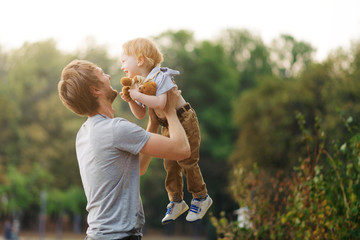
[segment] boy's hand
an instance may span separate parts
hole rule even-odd
[[[124,101],[129,102],[133,99],[130,98],[130,96],[127,96],[122,93],[124,92],[120,92],[120,96]]]
[[[141,97],[142,93],[140,93],[138,88],[134,88],[136,89],[129,89],[129,91],[131,99],[136,100],[138,100],[138,102]]]
[[[176,106],[179,100],[180,94],[181,96],[181,90],[178,90],[178,86],[176,84],[175,87],[168,91],[167,94],[167,100],[166,105],[164,109],[164,113],[167,114],[171,112],[172,111],[176,112]]]

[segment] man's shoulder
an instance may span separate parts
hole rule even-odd
[[[126,125],[130,122],[129,121],[125,119],[120,117],[110,118],[106,116],[102,115],[99,114],[90,118],[84,123],[82,127],[86,129],[93,129],[90,131],[95,131],[100,133],[103,132],[109,131],[113,131],[113,128],[117,126]]]

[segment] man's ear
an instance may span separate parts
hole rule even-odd
[[[139,58],[138,56],[137,64],[138,62],[138,66],[142,66],[144,64],[145,60],[144,56],[140,56]]]
[[[100,89],[97,87],[92,85],[92,86],[89,87],[89,89],[91,93],[94,97],[98,97],[101,93]]]

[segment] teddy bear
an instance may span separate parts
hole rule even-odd
[[[120,82],[123,86],[122,91],[123,94],[131,99],[129,91],[129,89],[134,89],[137,87],[139,87],[139,92],[140,92],[147,95],[156,95],[156,91],[157,85],[154,81],[146,81],[146,78],[141,76],[137,76],[139,75],[136,76],[132,78],[125,77],[121,78]]]
[[[157,85],[154,81],[148,81],[139,86],[139,92],[140,92],[147,95],[151,95],[155,96],[156,95]]]

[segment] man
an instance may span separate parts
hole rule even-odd
[[[61,79],[58,85],[59,96],[65,106],[75,113],[88,118],[78,132],[76,139],[76,152],[82,181],[87,201],[88,221],[87,240],[118,239],[141,239],[141,233],[145,220],[139,189],[140,183],[139,176],[145,173],[150,162],[151,157],[166,158],[177,160],[187,159],[190,155],[190,147],[185,132],[180,123],[176,114],[175,106],[181,93],[176,88],[167,95],[169,99],[164,111],[169,124],[170,137],[168,138],[157,134],[159,125],[153,112],[149,112],[150,116],[147,131],[136,125],[122,118],[114,118],[114,111],[111,104],[119,93],[110,86],[111,77],[93,63],[82,60],[74,60],[63,69]]]

